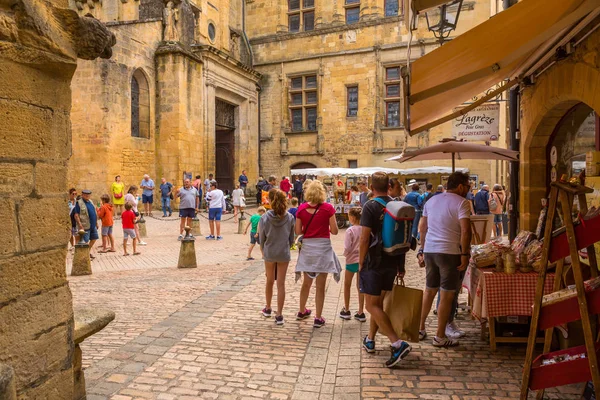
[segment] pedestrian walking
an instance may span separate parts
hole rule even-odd
[[[137,244],[142,245],[147,245],[147,243],[142,240],[139,233],[139,229],[138,222],[141,215],[139,211],[137,206],[139,201],[137,194],[138,188],[134,185],[130,186],[126,195],[125,196],[125,204],[129,203],[132,207],[132,211],[136,217],[134,227],[137,240]]]
[[[359,205],[360,203],[360,193],[357,185],[353,185],[347,195],[347,199],[348,203],[355,205]]]
[[[369,190],[367,183],[367,182],[363,180],[358,183],[358,187],[360,192],[360,206],[364,206],[368,200]]]
[[[401,182],[396,178],[391,178],[390,181],[390,186],[388,190],[388,195],[394,199],[395,200],[397,200],[402,201],[406,196],[406,192],[405,192]]]
[[[237,225],[238,221],[238,215],[241,209],[245,203],[244,190],[242,190],[241,186],[238,184],[234,190],[232,192],[232,202],[234,209],[234,221]]]
[[[211,191],[207,195],[207,200],[209,204],[209,219],[210,235],[205,238],[208,240],[214,239],[219,240],[223,239],[220,234],[222,213],[226,210],[226,204],[224,194],[222,190],[218,189],[218,185],[217,182],[211,182]],[[216,229],[216,237],[215,234],[215,227]]]
[[[196,215],[196,212],[199,208],[199,202],[200,200],[197,189],[191,185],[190,179],[184,179],[184,186],[177,190],[176,195],[180,200],[179,208],[180,228],[178,239],[180,242],[184,236],[183,234],[185,226],[191,226],[192,220]]]
[[[196,175],[194,182],[192,184],[193,187],[197,189],[196,190],[200,191],[202,187],[202,184],[201,175]]]
[[[344,255],[346,259],[344,282],[344,306],[339,314],[340,318],[347,320],[351,320],[350,301],[350,296],[352,284],[354,277],[359,271],[359,247],[362,230],[360,225],[361,211],[361,207],[353,207],[348,212],[351,227],[346,230],[344,241]],[[358,311],[354,314],[354,318],[361,322],[365,322],[366,318],[364,311],[364,295],[360,292],[359,285],[359,279],[357,278],[356,283],[356,287],[358,295]]]
[[[256,184],[256,189],[257,191],[256,196],[257,200],[257,204],[260,205],[262,204],[262,193],[263,187],[268,183],[264,180],[263,176],[259,176],[259,177]]]
[[[173,192],[173,185],[169,182],[163,177],[161,180],[160,190],[161,194],[161,204],[163,213],[163,217],[172,216],[171,202],[173,195],[172,190]],[[168,211],[168,216],[167,214]]]
[[[252,256],[252,252],[256,244],[259,244],[259,236],[258,231],[260,218],[265,214],[266,210],[264,207],[260,206],[257,210],[257,213],[251,216],[245,228],[244,235],[248,234],[248,230],[250,227],[250,244],[248,250],[247,261],[255,260]],[[260,250],[262,254],[262,249],[260,249]]]
[[[489,201],[490,197],[489,192],[489,186],[484,184],[475,196],[474,199],[474,210],[477,215],[489,215],[490,213]]]
[[[417,239],[419,239],[419,235],[418,228],[419,222],[422,215],[422,202],[423,200],[419,191],[420,187],[418,183],[413,183],[411,187],[411,192],[406,195],[404,199],[405,202],[411,205],[415,208],[415,216],[413,221],[412,232],[412,236]]]
[[[125,210],[122,214],[121,217],[123,232],[123,244],[124,256],[130,256],[127,250],[128,238],[132,238],[133,255],[137,255],[141,254],[137,250],[136,242],[140,239],[137,231],[136,233],[136,221],[138,217],[136,216],[131,203],[127,202],[125,204]]]
[[[294,231],[295,225],[293,216],[287,212],[287,195],[279,189],[270,189],[269,194],[269,199],[272,209],[262,216],[259,223],[259,243],[263,253],[266,275],[266,285],[265,290],[266,304],[262,312],[264,317],[271,317],[272,313],[271,304],[275,280],[277,280],[277,310],[275,316],[275,324],[284,325],[284,319],[282,313],[285,300],[285,283],[288,265],[291,259],[290,248],[295,239]]]
[[[242,190],[244,194],[246,193],[246,189],[249,181],[245,170],[242,170],[242,172],[238,179],[240,189]]]
[[[303,280],[300,297],[299,311],[296,318],[300,320],[308,318],[311,314],[311,310],[307,309],[306,305],[312,284],[316,280],[316,313],[313,325],[316,329],[324,326],[326,321],[322,316],[323,307],[325,296],[325,288],[328,274],[333,274],[336,281],[339,281],[339,275],[341,271],[341,265],[333,250],[330,238],[332,234],[337,236],[338,231],[334,207],[326,201],[327,195],[323,184],[319,181],[312,181],[304,191],[306,203],[302,204],[298,209],[295,229],[296,235],[302,235],[301,248],[296,267],[296,281],[302,276]]]
[[[81,198],[77,201],[73,210],[73,214],[78,230],[84,230],[83,241],[89,243],[90,255],[91,260],[95,258],[91,253],[95,243],[99,238],[97,230],[98,226],[96,209],[90,199],[92,194],[91,190],[84,189],[82,192]]]
[[[419,260],[424,262],[426,270],[426,286],[424,295],[419,336],[422,341],[428,336],[425,327],[425,321],[431,309],[433,301],[439,289],[440,292],[440,303],[438,309],[438,323],[437,332],[431,344],[436,347],[453,347],[459,344],[457,338],[463,334],[454,323],[454,309],[457,305],[456,293],[460,288],[470,257],[471,230],[470,225],[470,207],[465,197],[470,189],[469,177],[466,173],[456,172],[450,175],[447,185],[447,192],[434,196],[426,203],[420,228],[421,232],[421,247],[418,253]]]
[[[490,194],[488,203],[489,203],[490,212],[494,215],[494,226],[495,224],[494,235],[496,237],[501,237],[503,233],[502,219],[504,211],[504,207],[506,203],[506,195],[501,185],[495,183],[492,194]]]
[[[377,200],[368,201],[363,207],[360,222],[362,228],[359,247],[359,282],[360,292],[364,294],[366,308],[370,315],[369,333],[363,338],[363,348],[369,353],[375,352],[375,337],[378,330],[389,339],[391,346],[391,356],[384,364],[390,368],[396,365],[409,354],[412,348],[408,343],[400,339],[393,328],[388,315],[383,311],[383,301],[386,293],[393,289],[395,279],[398,275],[403,276],[405,272],[405,254],[394,256],[389,256],[384,253],[381,245],[377,245],[381,239],[385,207]],[[386,204],[393,200],[388,194],[389,182],[389,176],[382,172],[377,172],[372,175],[371,192],[373,196]]]
[[[288,211],[294,218],[295,220],[297,214],[299,202],[297,198],[296,199],[295,197],[290,200],[290,204],[291,206]]]
[[[101,197],[102,206],[97,209],[98,218],[100,218],[102,223],[101,233],[102,237],[102,250],[98,253],[116,252],[114,243],[113,228],[114,221],[113,220],[113,207],[110,203],[111,198],[108,194],[104,194]]]
[[[125,203],[125,198],[124,200],[125,192],[124,190],[125,186],[123,182],[122,184],[120,175],[117,175],[114,181],[111,186],[112,203],[114,206],[114,211],[116,215],[120,215],[123,211],[123,207]]]
[[[71,249],[73,249],[75,245],[76,241],[77,231],[76,222],[73,217],[73,211],[75,207],[77,200],[77,191],[74,187],[69,190],[69,199],[68,203],[69,209],[69,216],[71,220],[71,233],[69,241],[71,245]]]
[[[298,200],[300,204],[303,203],[303,183],[299,176],[294,180],[293,187],[294,195]]]
[[[287,199],[288,198],[290,197],[290,193],[292,186],[292,185],[287,177],[283,176],[281,181],[280,184],[280,188],[285,194]]]
[[[142,202],[144,206],[144,211],[146,216],[151,216],[151,213],[153,201],[153,191],[155,187],[154,181],[150,178],[148,174],[145,174],[143,180],[141,181],[140,188],[143,190],[142,195]]]
[[[262,188],[261,203],[266,209],[270,209],[270,206],[268,196],[268,192],[272,189],[277,187],[277,179],[274,175],[270,175],[266,183]]]

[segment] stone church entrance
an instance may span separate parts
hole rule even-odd
[[[215,140],[216,146],[216,166],[215,177],[221,190],[233,190],[235,174],[234,168],[235,160],[235,106],[216,98]]]

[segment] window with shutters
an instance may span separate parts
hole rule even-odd
[[[347,86],[347,117],[356,117],[358,113],[358,86],[354,85],[355,86]]]
[[[385,0],[385,15],[386,17],[391,16],[396,16],[398,15],[399,7],[399,0]]]
[[[317,131],[317,107],[318,103],[317,84],[317,75],[307,75],[305,76],[296,76],[290,78],[289,87],[289,100],[290,120],[291,130],[295,132],[308,131]]]
[[[288,0],[288,28],[289,32],[311,31],[314,30],[315,10],[315,0]]]
[[[139,68],[134,73],[131,80],[131,137],[150,138],[150,106],[149,85],[145,75]]]
[[[401,85],[400,66],[389,66],[385,68],[384,85],[385,113],[385,126],[390,127],[400,127],[401,99]]]
[[[359,22],[360,16],[360,0],[345,0],[345,16],[346,24],[353,24]]]

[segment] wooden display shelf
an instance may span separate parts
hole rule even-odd
[[[593,245],[595,243],[600,241],[600,215],[584,221],[574,227],[576,242],[578,251]],[[552,238],[549,250],[549,262],[552,263],[564,258],[570,255],[569,245],[566,232],[564,232]]]
[[[544,330],[562,324],[579,320],[581,319],[578,303],[576,288],[567,288],[551,294],[544,296],[540,313],[539,322],[539,329]],[[586,292],[586,297],[589,315],[595,315],[600,314],[600,288]]]
[[[537,390],[566,385],[583,382],[591,380],[592,376],[590,371],[589,362],[586,351],[586,346],[585,345],[540,355],[534,360],[531,371],[531,378],[529,386],[530,390]],[[587,357],[573,360],[559,362],[555,364],[546,365],[542,365],[543,360],[550,359],[559,356],[583,354],[585,353]],[[600,353],[600,343],[595,344],[596,354]]]

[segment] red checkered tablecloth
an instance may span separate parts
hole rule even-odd
[[[514,274],[501,273],[490,271],[483,271],[480,274],[476,292],[473,302],[473,315],[482,321],[489,317],[508,316],[531,316],[532,312],[532,307],[535,296],[535,289],[538,276],[537,272],[527,273],[518,272]],[[544,292],[546,294],[552,292],[554,278],[554,274],[549,273],[546,278]]]

